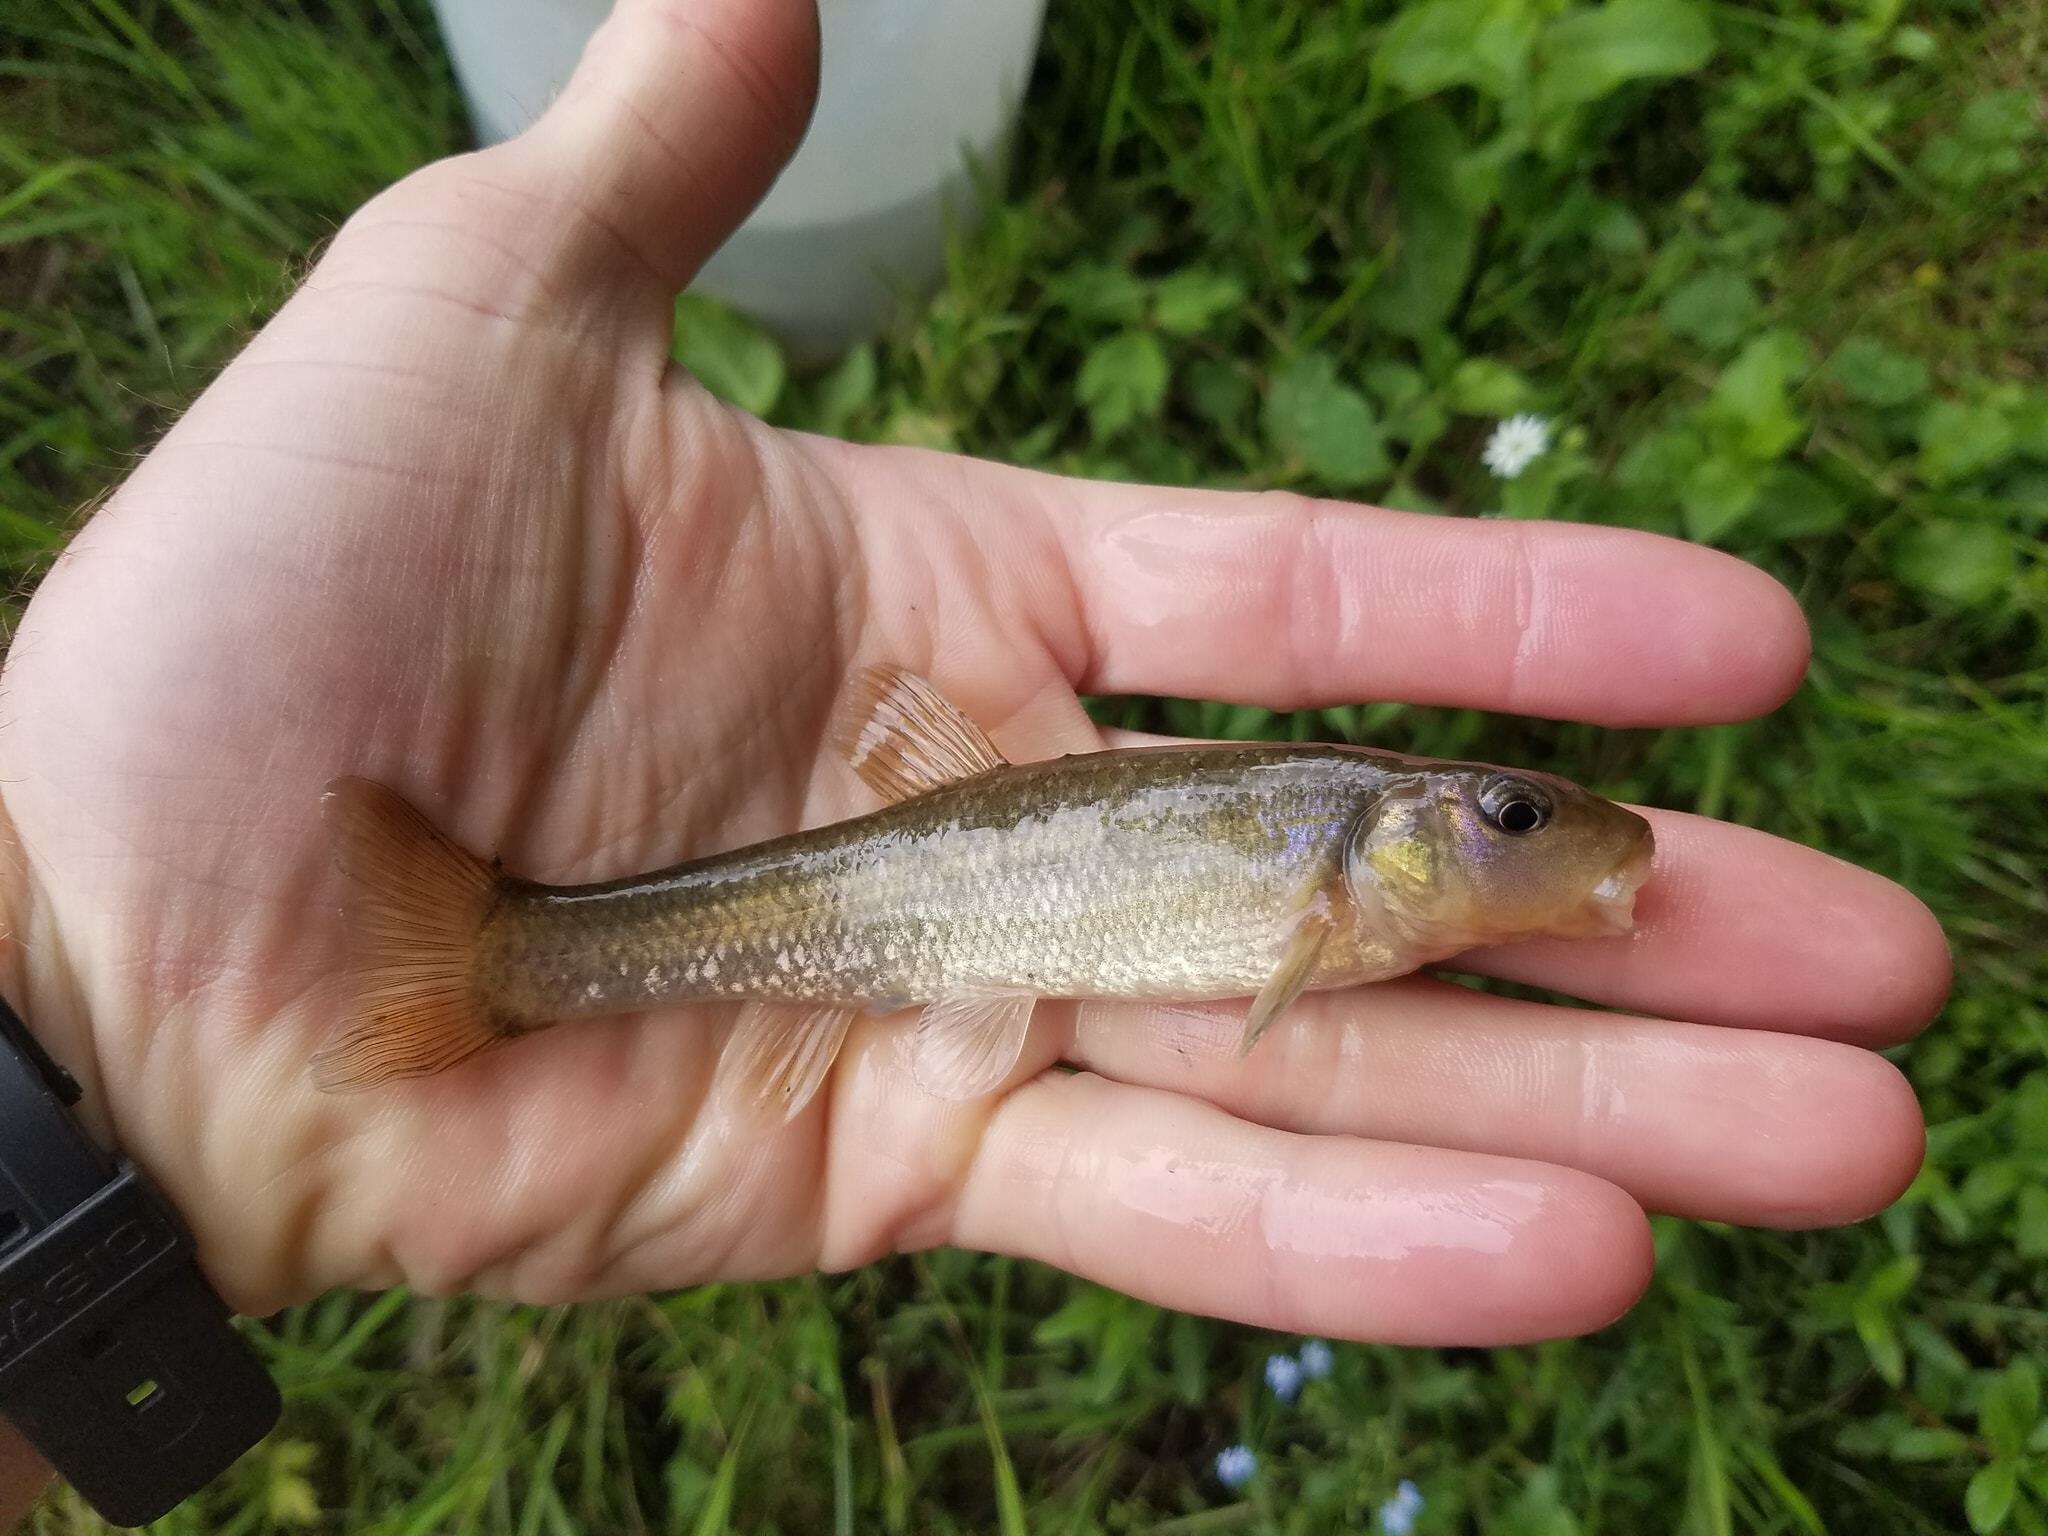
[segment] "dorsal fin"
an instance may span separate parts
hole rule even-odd
[[[1006,766],[986,734],[923,678],[892,666],[864,668],[853,680],[847,701],[833,732],[832,742],[863,781],[892,804]]]

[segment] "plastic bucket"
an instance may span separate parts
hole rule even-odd
[[[803,145],[758,209],[704,269],[694,286],[749,312],[775,330],[801,359],[828,356],[881,326],[896,294],[925,291],[940,274],[947,220],[973,217],[973,166],[1000,177],[1039,36],[1045,0],[819,0],[822,47],[818,106]],[[486,142],[510,137],[531,122],[566,81],[585,43],[608,9],[607,0],[434,0],[476,130]]]

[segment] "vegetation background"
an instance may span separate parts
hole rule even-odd
[[[1420,1487],[1419,1533],[2048,1531],[2048,1439],[2037,1370],[2048,1325],[2048,903],[2043,896],[2048,479],[2048,7],[2043,0],[1055,0],[1007,199],[889,338],[804,381],[744,322],[686,303],[678,352],[722,392],[779,421],[1110,476],[1315,488],[1473,517],[1557,515],[1668,530],[1760,561],[1799,592],[1818,632],[1812,684],[1766,723],[1683,733],[1620,733],[1375,704],[1296,717],[1165,701],[1107,701],[1108,714],[1223,735],[1321,734],[1554,763],[1613,792],[1764,826],[1895,875],[1933,904],[1959,948],[1960,985],[1943,1025],[1901,1053],[1933,1125],[1927,1169],[1898,1208],[1852,1231],[1794,1236],[1660,1221],[1658,1281],[1637,1313],[1593,1340],[1489,1353],[1336,1347],[1334,1371],[1286,1405],[1263,1387],[1265,1357],[1300,1342],[1155,1310],[1026,1264],[939,1253],[836,1277],[553,1311],[334,1295],[256,1331],[290,1398],[284,1428],[164,1529],[181,1532],[1324,1532],[1369,1530],[1401,1478]],[[465,139],[447,68],[420,0],[0,0],[0,556],[23,594],[79,517],[277,301],[323,238],[366,194]],[[1489,476],[1477,452],[1498,418],[1527,410],[1558,423],[1559,447],[1511,483]],[[1250,1445],[1260,1470],[1240,1492],[1214,1478],[1219,1449]],[[96,1528],[61,1494],[36,1517],[46,1533]]]

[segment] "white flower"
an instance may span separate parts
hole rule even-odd
[[[1515,479],[1535,460],[1547,452],[1551,445],[1551,426],[1544,418],[1531,414],[1518,414],[1500,423],[1489,437],[1481,456],[1483,464],[1501,479]]]

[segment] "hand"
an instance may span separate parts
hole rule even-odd
[[[1041,1258],[1163,1303],[1293,1330],[1396,1341],[1503,1342],[1597,1328],[1636,1299],[1651,1264],[1644,1209],[1787,1227],[1856,1219],[1892,1200],[1919,1163],[1921,1120],[1902,1077],[1869,1049],[1912,1034],[1944,995],[1947,952],[1930,916],[1902,890],[1812,851],[1679,815],[1657,816],[1658,862],[1633,939],[1522,946],[1476,963],[1627,1011],[1621,1016],[1505,1002],[1425,979],[1308,1000],[1243,1063],[1233,1055],[1243,1007],[1046,1007],[1010,1091],[966,1106],[927,1099],[909,1076],[902,1020],[862,1021],[821,1101],[791,1125],[707,1095],[723,1009],[562,1026],[431,1080],[346,1099],[316,1094],[304,1067],[331,1026],[342,892],[317,814],[322,783],[350,771],[397,784],[467,843],[552,882],[629,873],[870,808],[867,792],[820,747],[834,701],[857,664],[886,660],[928,673],[1018,758],[1098,747],[1075,690],[1218,697],[1286,707],[1380,696],[1636,725],[1730,720],[1779,703],[1801,676],[1807,639],[1793,600],[1766,577],[1716,553],[1617,530],[1421,518],[1328,502],[1080,483],[940,454],[847,445],[765,428],[665,366],[671,297],[756,198],[797,138],[808,107],[814,24],[803,0],[626,0],[547,119],[516,143],[429,167],[360,211],[292,299],[86,528],[33,600],[7,668],[0,788],[19,850],[6,882],[12,993],[119,1143],[159,1179],[198,1231],[204,1263],[235,1304],[258,1313],[337,1284],[483,1290],[546,1301],[859,1264],[896,1249],[951,1242]]]

